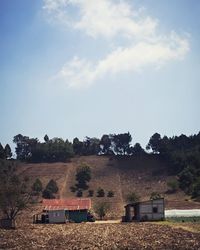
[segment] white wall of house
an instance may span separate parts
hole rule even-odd
[[[51,210],[53,211],[48,211],[49,219],[49,223],[65,223],[66,219],[65,215],[65,211],[63,210]]]
[[[164,203],[163,199],[159,199],[161,200],[154,200],[141,203],[140,202],[139,209],[140,219],[142,219],[144,217],[149,220],[157,220],[164,219]]]

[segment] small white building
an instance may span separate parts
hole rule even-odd
[[[125,207],[125,220],[126,222],[137,221],[153,221],[164,220],[165,218],[165,213],[164,198],[160,198],[158,199],[150,200],[148,201],[138,202],[131,204],[127,204]]]
[[[33,218],[33,222],[36,223],[66,223],[67,221],[80,222],[84,222],[88,221],[89,212],[88,212],[91,208],[91,199],[87,198],[71,198],[67,199],[43,199],[42,206],[43,204],[43,212],[39,214],[34,215]]]
[[[66,220],[65,210],[50,210],[49,209],[48,214],[49,223],[64,223]]]

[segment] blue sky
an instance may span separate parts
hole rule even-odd
[[[153,133],[157,132],[163,135],[173,136],[184,133],[188,135],[198,133],[200,129],[200,86],[199,82],[200,74],[200,35],[199,31],[200,23],[200,1],[190,0],[77,0],[0,0],[0,111],[1,115],[0,130],[0,142],[4,145],[12,142],[13,136],[19,133],[41,139],[47,133],[51,138],[56,136],[72,140],[76,136],[82,139],[86,136],[99,137],[106,133],[131,132],[134,143],[139,141],[144,147]]]

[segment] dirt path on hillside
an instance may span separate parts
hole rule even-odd
[[[122,191],[121,178],[119,171],[117,169],[117,175],[119,186],[119,193],[120,197],[118,198],[121,200],[122,210],[123,208],[123,196]]]
[[[60,191],[60,197],[61,199],[66,198],[68,197],[67,193],[68,195],[67,187],[68,189],[68,182],[71,175],[71,173],[74,167],[74,164],[72,163],[71,163],[67,164],[67,166],[68,167],[63,183],[63,185]]]

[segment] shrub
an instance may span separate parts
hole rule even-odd
[[[105,217],[110,208],[110,204],[105,202],[100,202],[102,203],[97,203],[94,208],[95,213],[98,215],[101,220]]]
[[[78,183],[76,184],[77,188],[86,189],[88,188],[87,181],[88,183],[91,179],[91,170],[89,166],[85,164],[82,164],[77,170],[76,175],[76,179]]]
[[[173,180],[172,180],[168,182],[167,181],[167,185],[169,189],[168,191],[172,193],[174,193],[178,190],[179,186],[179,184],[177,180],[175,179]]]
[[[73,186],[70,187],[71,192],[73,192],[73,193],[77,191],[77,188]]]
[[[97,197],[104,197],[105,195],[104,189],[100,188],[98,188],[97,193]]]
[[[78,197],[82,197],[83,195],[83,194],[82,190],[78,190],[76,196]]]
[[[54,199],[55,197],[52,192],[51,190],[45,189],[42,194],[42,197],[46,199]]]
[[[129,203],[134,203],[139,201],[140,199],[139,195],[137,195],[137,194],[133,192],[129,194],[126,196],[126,201]]]
[[[88,190],[88,195],[89,197],[93,197],[94,193],[94,190]]]
[[[152,192],[150,196],[150,200],[155,200],[163,197],[157,192]]]
[[[192,198],[194,198],[199,201],[200,201],[200,178],[198,178],[198,179],[194,185],[193,187]]]
[[[42,191],[43,187],[42,188],[42,183],[38,177],[33,184],[32,189],[34,191],[38,193]]]
[[[114,193],[111,189],[110,191],[108,191],[107,197],[114,197]]]
[[[58,187],[56,181],[55,182],[52,178],[47,185],[46,187],[46,191],[47,190],[51,191],[53,193],[57,193],[58,191]]]

